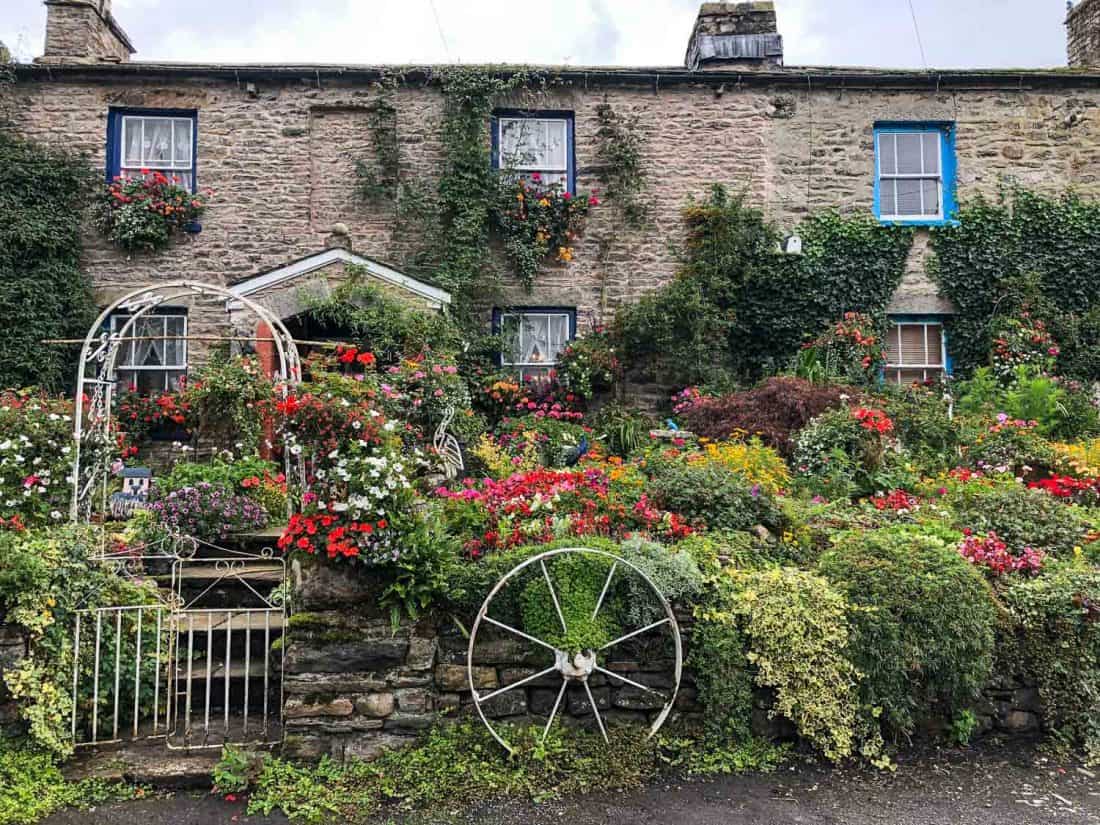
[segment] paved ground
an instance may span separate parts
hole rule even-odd
[[[727,777],[712,781],[661,783],[637,791],[615,794],[597,794],[548,804],[499,803],[461,814],[442,811],[415,814],[402,821],[409,824],[458,823],[465,825],[536,825],[577,822],[605,825],[801,825],[1061,825],[1065,823],[1100,823],[1100,773],[1024,751],[995,750],[980,752],[931,752],[900,765],[892,775],[802,765],[765,776]],[[90,813],[66,812],[46,820],[49,825],[268,825],[287,821],[244,816],[244,805],[206,796],[180,794],[170,799],[143,801],[105,807]]]

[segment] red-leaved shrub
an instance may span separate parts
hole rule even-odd
[[[749,390],[714,398],[701,398],[680,414],[688,429],[700,436],[715,439],[724,439],[739,431],[760,437],[762,441],[785,455],[790,453],[792,436],[813,418],[828,409],[842,405],[849,396],[854,403],[858,398],[860,391],[852,387],[816,384],[795,377],[774,377]]]

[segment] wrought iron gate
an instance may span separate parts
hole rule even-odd
[[[152,577],[158,579],[157,602],[90,608],[78,611],[74,627],[71,733],[75,746],[103,745],[150,738],[162,739],[169,749],[219,748],[226,744],[259,745],[279,743],[282,736],[282,656],[272,648],[285,631],[285,562],[268,550],[255,554],[233,551],[188,537],[175,537],[164,552],[138,557],[105,556],[98,560],[128,577]]]

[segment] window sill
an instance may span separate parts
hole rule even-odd
[[[960,225],[959,220],[952,218],[912,219],[893,218],[876,216],[876,220],[882,225],[893,226],[937,227],[944,227],[948,226],[955,227]]]

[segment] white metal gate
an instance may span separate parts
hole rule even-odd
[[[97,607],[77,611],[73,633],[72,705],[71,734],[75,746],[97,746],[144,739],[162,739],[170,749],[219,748],[226,744],[262,745],[279,743],[282,736],[282,655],[272,647],[285,631],[286,562],[268,550],[253,554],[233,551],[187,537],[176,537],[169,552],[137,557],[104,556],[98,561],[114,566],[121,575],[158,579],[157,602]]]

